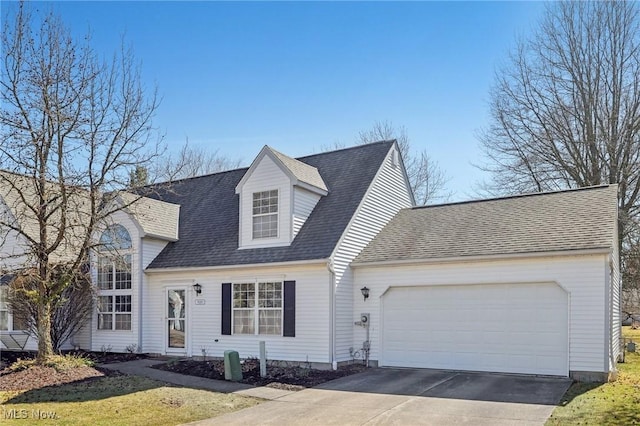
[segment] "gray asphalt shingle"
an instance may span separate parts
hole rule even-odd
[[[502,255],[607,248],[614,247],[617,209],[617,185],[610,185],[567,191],[526,195],[505,198],[420,207],[401,210],[392,220],[358,256],[353,263],[452,258],[468,256]]]
[[[238,250],[239,199],[234,189],[247,170],[246,168],[173,182],[170,187],[158,186],[155,194],[149,196],[166,202],[180,205],[179,241],[169,243],[147,268],[151,269],[254,264],[328,258],[335,247],[392,145],[391,140],[299,158],[298,160],[318,169],[330,193],[322,197],[290,246]]]
[[[289,169],[294,176],[301,182],[314,186],[325,191],[329,190],[328,189],[317,168],[311,166],[298,160],[294,159],[283,154],[270,147],[268,148],[282,163],[285,167]]]

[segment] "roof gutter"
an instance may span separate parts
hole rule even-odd
[[[179,239],[176,237],[169,237],[165,235],[143,232],[142,235],[143,239],[145,237],[158,239],[161,240],[171,242],[177,242]]]
[[[574,250],[562,250],[542,252],[534,252],[507,254],[484,255],[472,256],[460,256],[439,258],[406,259],[396,260],[374,261],[366,262],[364,261],[351,263],[352,268],[369,267],[379,267],[401,265],[434,264],[440,264],[466,262],[503,260],[516,259],[536,258],[560,256],[592,255],[599,254],[611,254],[613,250],[611,247],[603,247],[599,248]]]
[[[326,265],[329,260],[328,258],[316,259],[295,261],[266,263],[241,264],[195,267],[182,267],[160,268],[147,268],[144,273],[151,274],[156,274],[172,272],[189,272],[225,270],[235,269],[258,268],[271,267],[294,266],[317,265]]]

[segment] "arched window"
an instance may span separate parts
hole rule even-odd
[[[101,250],[114,250],[131,249],[132,245],[130,234],[124,226],[116,224],[108,227],[101,235],[100,242]]]
[[[98,308],[98,330],[131,330],[132,295],[131,288],[132,283],[131,272],[132,259],[131,255],[132,241],[129,233],[124,226],[115,224],[108,227],[102,234],[99,240],[97,274],[97,285],[99,292],[97,308]]]

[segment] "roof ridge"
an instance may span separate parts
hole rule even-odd
[[[170,184],[191,180],[218,175],[245,170],[246,170],[250,167],[246,166],[244,167],[240,167],[228,170],[224,170],[205,174],[194,176],[187,177],[174,180],[163,181],[149,184],[141,187],[142,188],[152,187],[156,187],[161,185]]]
[[[382,140],[374,142],[363,144],[359,144],[347,147],[334,150],[317,153],[295,158],[300,161],[304,162],[303,159],[307,159],[313,157],[334,153],[346,151],[356,149],[360,149],[366,147],[380,144],[384,144],[396,142],[396,139],[390,139],[388,140]]]
[[[282,156],[286,159],[292,160],[296,162],[300,163],[303,165],[317,170],[317,168],[309,164],[304,162],[297,158],[292,157],[279,151],[268,145],[265,146],[274,153],[274,154]],[[327,154],[335,151],[328,151],[323,154]],[[285,167],[289,168],[284,162],[282,163],[286,166]]]
[[[603,184],[599,185],[594,185],[585,187],[573,188],[569,188],[561,190],[548,191],[509,195],[483,199],[476,199],[461,201],[412,207],[402,210],[415,210],[456,205],[480,203],[512,199],[527,198],[531,197],[551,195],[574,192],[585,191],[608,188],[614,186],[618,184]]]
[[[298,161],[300,161],[295,158],[288,155],[276,149],[269,145],[265,145],[267,148],[277,154],[279,154],[289,159]],[[305,164],[307,163],[302,163]]]
[[[388,140],[383,140],[365,144],[361,144],[339,149],[312,154],[299,157],[292,157],[279,151],[267,144],[268,148],[282,155],[308,165],[310,165],[301,160],[317,156],[326,155],[338,152],[361,148],[378,144],[380,144],[396,142],[396,139],[392,139]],[[250,166],[241,167],[210,173],[178,179],[171,181],[163,181],[143,186],[142,188],[149,187],[153,187],[165,184],[171,184],[184,181],[217,175],[244,170],[248,170]]]

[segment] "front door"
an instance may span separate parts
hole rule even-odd
[[[187,292],[185,288],[171,288],[167,290],[167,341],[167,347],[168,351],[182,350],[186,350],[186,336],[187,332],[186,297]]]

